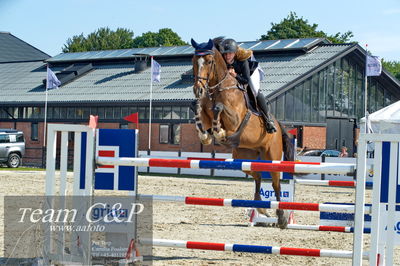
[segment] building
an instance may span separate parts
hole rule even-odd
[[[20,58],[16,55],[10,55],[11,59],[0,57],[0,128],[11,127],[23,130],[32,153],[31,157],[40,157],[43,138],[46,64],[55,72],[62,83],[61,88],[48,91],[48,102],[47,121],[51,123],[87,123],[90,114],[98,115],[101,128],[135,128],[134,124],[129,124],[122,117],[138,111],[140,122],[140,150],[148,150],[148,133],[150,82],[150,55],[161,64],[161,82],[153,85],[151,150],[190,151],[230,151],[220,145],[202,146],[198,140],[193,121],[193,114],[188,106],[194,98],[192,88],[193,84],[192,63],[193,48],[189,46],[143,48],[75,53],[64,53],[51,58],[43,52],[37,52],[43,57],[33,57],[33,51],[39,51],[8,33],[0,33],[0,40],[7,39],[7,46],[0,42],[0,51],[8,51],[11,46],[17,47],[21,43],[21,48],[12,53],[18,54],[27,53],[30,57]],[[266,78],[262,83],[262,92],[269,98],[274,115],[289,128],[298,127],[299,146],[310,148],[336,148],[345,145],[353,152],[359,119],[364,113],[363,99],[364,83],[365,51],[357,44],[330,44],[325,39],[310,38],[306,39],[242,42],[239,46],[252,50],[266,73]],[[369,112],[374,111],[399,99],[400,82],[384,70],[381,76],[369,78]]]

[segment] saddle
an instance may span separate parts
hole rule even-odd
[[[247,90],[246,88],[239,88],[245,92],[244,95],[246,106],[253,114],[257,116],[261,116],[261,114],[258,110],[258,108],[256,98],[252,90],[247,86]]]

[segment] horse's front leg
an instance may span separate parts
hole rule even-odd
[[[272,179],[272,185],[275,193],[276,199],[277,201],[281,201],[281,190],[280,177],[280,173],[274,172],[270,172]],[[277,209],[276,212],[277,218],[278,216],[278,221],[277,226],[278,224],[279,228],[283,229],[287,228],[288,220],[287,213],[286,211],[281,209]]]
[[[217,103],[213,108],[214,118],[212,123],[213,127],[213,134],[216,139],[218,142],[222,142],[226,141],[226,131],[221,127],[220,116],[224,108],[224,105],[221,103]]]
[[[195,113],[195,119],[196,129],[201,142],[204,145],[208,145],[212,143],[212,137],[207,130],[207,129],[211,127],[211,120],[201,105],[201,100],[198,100],[196,104]]]

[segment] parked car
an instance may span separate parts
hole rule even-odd
[[[16,168],[20,166],[22,161],[22,158],[25,154],[25,141],[24,136],[22,131],[11,129],[0,129],[0,163],[6,163],[8,167],[12,168]]]
[[[323,157],[321,156],[330,157],[339,157],[340,153],[340,151],[334,150],[309,150],[304,152],[299,156],[318,156]]]

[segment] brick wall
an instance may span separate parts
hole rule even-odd
[[[303,148],[312,149],[325,149],[326,147],[326,128],[324,127],[312,127],[304,126],[303,129],[302,136],[303,144]]]

